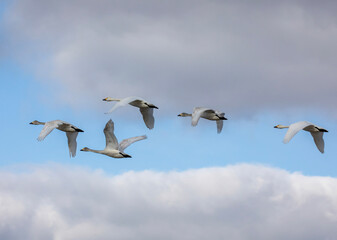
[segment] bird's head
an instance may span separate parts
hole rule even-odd
[[[109,97],[107,97],[102,100],[104,101],[113,101],[113,98]]]
[[[181,117],[185,117],[190,116],[192,115],[184,112],[177,115],[177,116]]]
[[[80,150],[81,151],[87,151],[85,152],[89,151],[89,148],[85,147]]]
[[[43,123],[36,120],[33,121],[28,124],[37,125],[43,125]]]
[[[280,124],[273,127],[275,128],[282,129],[286,128],[290,128],[288,126],[280,125]]]

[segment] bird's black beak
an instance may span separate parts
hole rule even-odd
[[[33,122],[28,123],[31,124],[33,124]]]
[[[106,101],[106,99],[102,99],[102,101]]]
[[[153,106],[150,107],[153,108],[160,109],[158,107],[153,105]]]
[[[274,128],[277,128],[277,126],[274,126]]]

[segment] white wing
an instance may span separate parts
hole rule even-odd
[[[118,149],[118,143],[117,139],[114,134],[114,124],[112,120],[110,119],[107,123],[104,129],[105,139],[106,137],[106,145],[105,149]]]
[[[143,100],[142,98],[138,97],[129,97],[122,99],[113,106],[107,113],[110,113],[119,107],[127,105],[131,102],[138,100]]]
[[[145,135],[141,136],[139,136],[126,139],[123,140],[119,145],[119,151],[123,152],[125,149],[133,143],[137,141],[139,141],[147,138],[147,136]]]
[[[283,140],[283,143],[288,143],[299,131],[304,129],[304,128],[314,124],[311,123],[306,121],[302,121],[290,125],[288,130]]]
[[[223,120],[216,120],[217,128],[217,133],[221,133],[223,126]]]
[[[323,132],[310,132],[318,149],[321,153],[324,153],[324,147]]]
[[[76,155],[77,144],[76,139],[78,135],[78,132],[66,132],[67,137],[68,141],[68,144],[70,157],[75,157]]]
[[[196,126],[197,125],[199,120],[201,116],[204,112],[214,113],[214,110],[207,108],[195,107],[197,108],[194,108],[192,115],[192,126]]]
[[[59,126],[63,124],[63,122],[59,120],[55,120],[55,121],[46,122],[44,125],[44,126],[41,131],[37,139],[39,141],[45,140],[43,139],[53,131],[51,130],[53,130]]]
[[[153,108],[139,108],[141,113],[143,117],[144,122],[149,129],[153,129],[154,127],[154,120],[155,122],[153,115]]]
[[[217,127],[217,133],[221,133],[223,126],[223,120],[218,120],[216,121]],[[217,111],[215,112],[218,116],[223,117],[224,117],[225,113],[222,113]]]

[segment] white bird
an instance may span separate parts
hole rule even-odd
[[[86,147],[80,150],[80,151],[93,152],[102,154],[115,158],[131,158],[131,156],[125,153],[124,152],[125,149],[133,143],[140,140],[146,139],[147,137],[146,135],[129,138],[124,140],[118,144],[118,140],[114,134],[114,124],[112,120],[110,119],[106,124],[106,125],[103,132],[104,132],[106,140],[106,146],[104,150],[94,150]]]
[[[212,120],[216,121],[217,127],[217,133],[219,133],[222,131],[223,125],[223,120],[227,120],[228,119],[224,117],[225,113],[221,112],[208,108],[199,107],[195,107],[192,114],[189,114],[184,112],[178,115],[178,116],[182,117],[186,117],[191,116],[192,118],[192,123],[191,121],[192,126],[196,126],[197,125],[200,118],[209,119],[207,120]]]
[[[156,106],[139,97],[128,97],[121,99],[117,99],[109,97],[107,97],[102,100],[108,102],[113,101],[117,101],[117,103],[106,113],[110,113],[119,107],[124,106],[128,104],[135,107],[138,107],[143,117],[144,122],[149,129],[153,129],[154,125],[153,108],[159,109]]]
[[[76,150],[77,146],[76,137],[77,139],[78,132],[84,132],[84,131],[71,124],[64,121],[59,120],[55,120],[47,122],[40,122],[36,120],[32,122],[29,124],[36,125],[44,125],[43,129],[41,131],[37,140],[40,141],[44,140],[44,138],[52,132],[55,128],[61,131],[66,132],[68,143],[70,157],[75,157],[76,155]]]
[[[292,124],[288,126],[278,125],[274,126],[274,128],[282,129],[287,128],[288,128],[288,130],[283,140],[283,143],[287,143],[301,130],[307,131],[310,132],[318,149],[321,153],[324,153],[324,147],[323,132],[329,132],[325,129],[315,125],[312,123],[305,121],[301,121]]]

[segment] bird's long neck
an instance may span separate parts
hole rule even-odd
[[[103,150],[96,150],[88,148],[87,151],[91,152],[98,153],[102,154]]]
[[[108,97],[107,99],[106,97],[106,101],[110,102],[111,101],[120,101],[120,99],[112,98]]]
[[[45,125],[45,122],[43,122],[37,121],[37,123],[36,121],[37,125]]]

